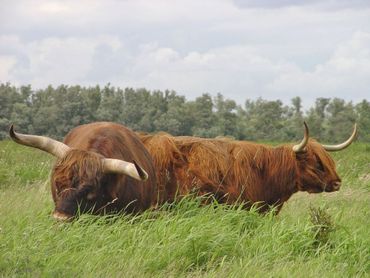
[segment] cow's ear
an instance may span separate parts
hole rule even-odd
[[[295,155],[296,159],[300,161],[305,160],[306,160],[308,155],[307,152],[297,152],[299,153],[295,153]]]

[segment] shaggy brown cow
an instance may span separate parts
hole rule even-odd
[[[139,136],[153,158],[160,190],[159,201],[173,201],[176,195],[182,196],[195,191],[198,195],[211,194],[220,202],[229,203],[244,203],[246,208],[255,203],[261,212],[267,211],[270,207],[275,207],[278,213],[282,206],[296,191],[305,191],[312,193],[339,191],[341,180],[335,170],[335,163],[326,151],[335,151],[343,149],[350,145],[356,136],[357,130],[356,125],[350,138],[345,142],[336,146],[322,145],[309,137],[309,131],[305,122],[305,137],[299,145],[286,145],[275,147],[249,142],[227,139],[208,139],[193,137],[174,137],[166,133],[151,135],[140,134]]]
[[[55,205],[54,218],[61,220],[67,220],[73,217],[78,212],[91,212],[96,214],[115,211],[138,212],[149,208],[156,200],[156,183],[155,172],[151,157],[134,132],[121,125],[107,122],[97,122],[76,127],[69,132],[62,143],[47,137],[15,133],[12,125],[10,129],[10,136],[17,143],[43,150],[57,157],[51,176],[51,187],[52,195]]]

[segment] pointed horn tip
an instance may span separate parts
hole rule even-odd
[[[14,124],[11,124],[10,128],[9,129],[9,136],[14,140],[18,139],[17,138],[17,137],[14,130]]]
[[[355,122],[353,131],[348,140],[343,143],[336,145],[322,145],[326,151],[338,151],[342,150],[346,148],[353,143],[358,135],[357,122],[356,124]]]
[[[354,133],[353,141],[352,142],[356,140],[358,136],[359,133],[357,123],[354,124],[354,129],[353,133]]]
[[[141,180],[144,181],[146,181],[148,179],[148,175],[144,169],[134,160],[133,159],[133,164],[134,164],[137,171]]]
[[[307,133],[307,136],[309,136],[309,129],[307,124],[305,120],[303,123],[305,128],[305,132]]]
[[[354,140],[355,140],[358,135],[358,127],[357,123],[354,123],[352,135],[349,137],[353,137],[352,143]]]

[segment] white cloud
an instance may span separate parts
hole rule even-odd
[[[358,0],[351,6],[346,0],[330,1],[283,1],[273,5],[268,1],[249,1],[245,2],[224,0],[188,1],[157,0],[153,1],[136,0],[118,1],[50,1],[34,0],[30,1],[7,1],[0,12],[1,21],[0,28],[0,81],[10,81],[16,84],[30,84],[35,87],[43,87],[49,84],[58,85],[62,83],[88,85],[111,83],[116,86],[145,87],[149,89],[173,89],[190,98],[194,98],[204,92],[215,93],[219,92],[242,103],[247,98],[261,97],[288,101],[291,97],[299,95],[309,102],[320,96],[340,97],[350,99],[370,98],[369,61],[370,8],[364,1]]]
[[[116,38],[104,36],[93,38],[73,38],[75,37],[63,38],[51,37],[37,41],[25,42],[14,36],[5,36],[0,38],[1,51],[10,53],[14,56],[7,56],[7,66],[2,63],[3,71],[7,71],[0,76],[7,76],[13,82],[31,84],[36,87],[42,87],[51,84],[57,85],[62,83],[67,84],[75,84],[81,82],[86,84],[85,80],[88,72],[92,69],[94,53],[99,46],[106,45],[115,50],[120,48],[120,42]],[[12,57],[12,63],[8,57]]]
[[[296,70],[281,74],[275,79],[269,88],[273,91],[290,94],[309,95],[313,97],[327,96],[332,97],[338,96],[348,99],[352,99],[358,101],[363,98],[370,98],[370,33],[360,32],[356,32],[352,38],[348,41],[338,45],[333,54],[327,61],[317,65],[313,71],[305,72],[298,68]]]
[[[0,66],[1,64],[0,71],[0,78],[1,82],[7,82],[13,80],[13,79],[10,72],[11,72],[11,70],[14,66],[16,63],[16,58],[13,56],[6,56],[0,55]]]

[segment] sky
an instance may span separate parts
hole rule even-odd
[[[111,84],[120,87],[146,88],[150,90],[173,90],[191,100],[206,92],[212,95],[219,93],[242,104],[248,99],[262,98],[271,100],[280,99],[289,104],[292,97],[301,96],[304,106],[311,106],[318,97],[336,97],[357,103],[363,99],[370,100],[370,0],[274,0],[126,0],[84,1],[0,0],[0,82],[8,82],[17,86],[30,84],[34,89],[63,84],[90,86]]]

